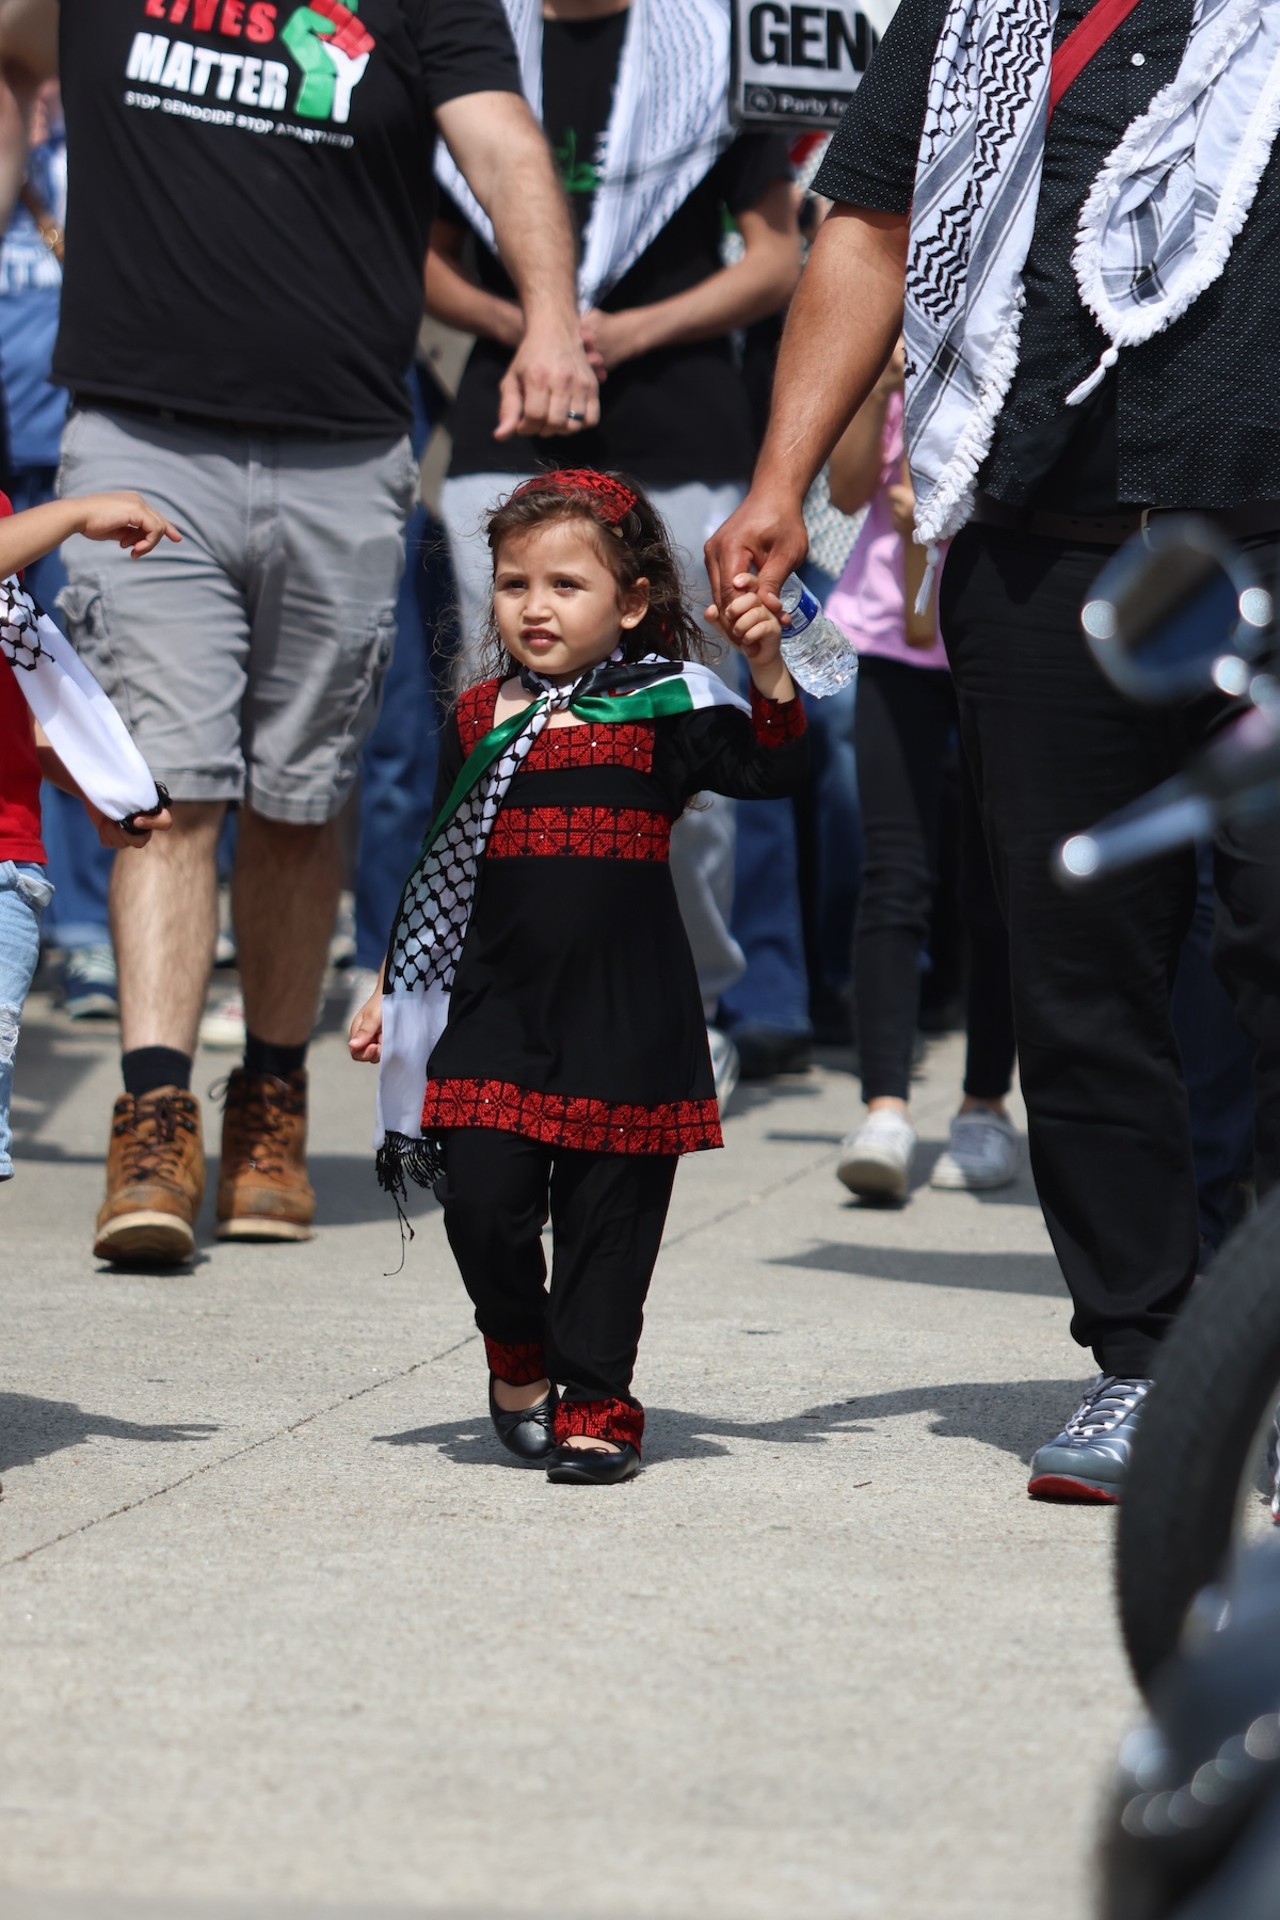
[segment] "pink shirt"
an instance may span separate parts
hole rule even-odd
[[[931,648],[910,647],[906,642],[902,538],[894,528],[886,489],[901,480],[904,448],[902,396],[891,394],[885,416],[880,483],[840,579],[825,603],[825,611],[849,636],[859,653],[885,657],[923,668],[947,669],[947,658],[938,633]]]

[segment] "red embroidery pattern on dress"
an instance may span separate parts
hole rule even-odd
[[[524,769],[542,771],[581,767],[622,765],[647,773],[653,768],[654,728],[651,723],[602,723],[555,727],[549,725],[534,743],[524,763]]]
[[[751,691],[751,717],[754,736],[758,744],[768,747],[773,747],[791,743],[803,737],[808,729],[802,701],[797,697],[788,702],[777,703],[766,699],[753,685]]]
[[[427,1134],[457,1128],[487,1127],[519,1134],[543,1143],[602,1153],[680,1154],[719,1147],[723,1145],[716,1098],[670,1102],[649,1106],[543,1092],[500,1080],[456,1079],[428,1082],[421,1123]]]
[[[495,702],[501,682],[495,677],[467,688],[460,696],[455,710],[459,735],[464,757],[470,754],[481,738],[493,730]]]
[[[630,1444],[640,1451],[645,1421],[643,1408],[617,1398],[586,1402],[562,1399],[556,1407],[554,1418],[554,1439],[561,1446],[570,1435],[598,1438],[618,1444]]]
[[[518,808],[507,806],[497,815],[485,852],[488,859],[542,856],[665,861],[669,854],[671,821],[664,815],[644,811],[601,807],[571,807]]]
[[[500,1343],[482,1335],[489,1371],[504,1383],[514,1386],[528,1385],[547,1377],[545,1351],[542,1343]]]

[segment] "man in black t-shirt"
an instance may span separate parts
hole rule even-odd
[[[391,644],[405,520],[417,492],[406,381],[420,316],[438,134],[488,213],[530,322],[502,386],[499,436],[571,433],[596,419],[595,384],[576,325],[572,232],[544,139],[520,92],[519,68],[498,0],[61,0],[0,0],[0,59],[19,88],[53,70],[59,36],[71,183],[62,325],[54,368],[76,403],[63,445],[63,487],[100,472],[162,500],[184,537],[163,573],[68,549],[64,618],[176,803],[169,847],[113,878],[112,919],[119,964],[125,1092],[116,1105],[96,1253],[109,1260],[190,1258],[205,1172],[190,1067],[215,938],[215,848],[227,805],[241,806],[233,901],[248,1040],[227,1096],[217,1214],[220,1239],[309,1239],[315,1203],[305,1169],[306,1048],[320,991],[341,874],[335,820],[352,783]]]
[[[1139,529],[1146,510],[1199,508],[1273,559],[1280,534],[1280,390],[1256,375],[1271,359],[1280,237],[1280,160],[1261,110],[1277,61],[1277,10],[1258,8],[1228,48],[1205,41],[1219,13],[1184,0],[1141,0],[1068,79],[1061,50],[1094,12],[1088,0],[1015,0],[903,0],[814,183],[836,203],[811,255],[779,358],[772,419],[749,499],[707,546],[715,598],[749,565],[774,590],[806,548],[799,506],[812,476],[885,364],[906,315],[908,439],[921,528],[933,542],[952,537],[938,601],[964,732],[1010,932],[1017,1033],[1036,1189],[1075,1307],[1073,1333],[1102,1370],[1076,1414],[1032,1462],[1032,1493],[1104,1501],[1117,1499],[1157,1346],[1193,1281],[1198,1257],[1196,1185],[1168,990],[1196,888],[1190,851],[1068,899],[1053,884],[1050,861],[1058,842],[1155,786],[1223,712],[1213,701],[1169,712],[1132,708],[1102,681],[1080,638],[1079,608],[1109,552]],[[1260,1191],[1280,1178],[1280,826],[1240,821],[1217,834],[1218,964],[1258,1053],[1256,1171]]]
[[[706,142],[704,162],[671,191],[660,222],[627,245],[628,221],[609,204],[619,258],[605,250],[597,227],[611,153],[643,153],[646,170],[637,192],[687,159],[650,149],[643,97],[632,68],[643,57],[627,0],[547,0],[541,12],[540,111],[579,234],[583,332],[602,382],[600,424],[573,439],[516,444],[494,440],[501,382],[525,325],[521,306],[503,266],[483,240],[473,238],[466,213],[448,198],[433,229],[427,276],[428,309],[478,339],[462,377],[454,414],[452,454],[441,502],[459,588],[464,647],[473,653],[488,607],[492,563],[478,530],[485,509],[546,461],[622,471],[643,483],[689,562],[686,587],[695,604],[703,604],[702,542],[744,493],[755,453],[749,393],[730,335],[785,306],[799,274],[799,243],[786,144],[774,135],[731,138],[723,103],[728,81],[726,16],[721,66],[711,36],[693,38],[675,81],[696,103],[685,137]],[[682,820],[672,844],[672,866],[709,1013],[741,976],[745,959],[727,924],[733,888],[733,803],[719,799]],[[660,0],[642,21],[658,50],[678,27],[684,0]],[[741,236],[740,258],[726,267],[723,236],[730,222]]]

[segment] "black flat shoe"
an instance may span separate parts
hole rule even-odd
[[[489,1411],[492,1424],[502,1445],[525,1464],[539,1465],[545,1463],[555,1451],[553,1432],[554,1414],[558,1398],[554,1384],[543,1400],[526,1409],[507,1411],[498,1406],[494,1392],[494,1376],[489,1377]]]
[[[554,1449],[547,1465],[548,1481],[563,1484],[608,1485],[633,1479],[640,1472],[640,1454],[632,1444],[626,1442],[615,1453],[589,1449],[558,1447]]]

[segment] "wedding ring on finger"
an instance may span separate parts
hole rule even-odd
[[[584,423],[586,416],[581,412],[569,409],[566,413],[566,422],[573,425],[580,425]]]

